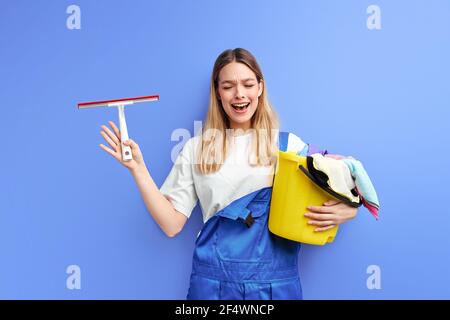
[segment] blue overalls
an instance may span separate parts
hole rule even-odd
[[[256,191],[236,200],[218,212],[205,223],[197,239],[193,258],[192,271],[187,299],[249,300],[270,299],[281,299],[285,300],[302,299],[302,291],[298,271],[298,255],[300,247],[299,243],[272,234],[268,228],[268,217],[270,206],[272,187],[268,187]],[[287,135],[280,133],[280,150],[286,150],[287,144]]]

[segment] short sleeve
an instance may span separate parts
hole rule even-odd
[[[179,154],[169,174],[163,184],[160,188],[160,192],[170,201],[175,209],[189,218],[198,201],[198,197],[195,189],[193,175],[194,156],[193,137],[187,141],[182,150]]]

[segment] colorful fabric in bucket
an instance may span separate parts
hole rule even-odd
[[[355,187],[355,183],[348,167],[343,161],[324,156],[318,153],[311,156],[312,160],[307,163],[312,163],[307,170],[312,174],[318,176],[318,178],[323,177],[323,181],[329,188],[353,202],[358,203],[360,202],[359,196],[351,192]]]

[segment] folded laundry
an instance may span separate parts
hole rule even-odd
[[[313,158],[313,165],[315,169],[323,173],[327,176],[327,182],[330,188],[334,191],[349,199],[350,201],[358,203],[359,201],[359,197],[354,195],[351,191],[355,188],[355,184],[353,178],[349,169],[345,163],[339,160],[328,157],[323,156],[322,154],[317,153],[310,156]]]
[[[361,162],[350,156],[346,156],[330,153],[326,150],[321,150],[316,146],[312,144],[307,144],[304,148],[297,153],[297,155],[314,158],[313,165],[311,169],[312,172],[316,171],[316,175],[321,176],[317,171],[322,171],[318,168],[324,169],[323,173],[327,178],[329,175],[329,180],[325,179],[330,189],[347,199],[353,202],[358,196],[362,203],[375,218],[378,219],[379,203],[375,189],[370,179]],[[339,165],[334,168],[330,169],[330,165],[334,163],[328,160],[341,160]],[[346,165],[353,181],[353,185],[348,178],[348,174],[341,164],[343,163]],[[341,169],[342,173],[336,173],[337,168]]]
[[[326,157],[332,158],[337,160],[341,160],[345,158],[353,158],[351,157],[346,157],[341,155],[335,154],[327,154]]]
[[[359,192],[358,193],[361,197],[363,204],[376,219],[378,220],[378,212],[379,208],[373,204],[365,200],[364,197],[361,196]]]
[[[361,162],[355,159],[350,158],[346,158],[341,160],[346,163],[355,181],[358,193],[361,195],[367,204],[366,207],[374,216],[374,217],[378,219],[379,202],[376,191],[368,175]]]
[[[345,196],[341,194],[329,186],[329,178],[323,171],[317,170],[314,166],[314,160],[313,156],[306,156],[306,168],[301,165],[300,164],[299,168],[312,182],[327,193],[331,195],[335,198],[353,207],[358,207],[362,205],[360,198],[356,195],[356,190],[354,195],[349,189]]]

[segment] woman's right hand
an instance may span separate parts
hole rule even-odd
[[[124,145],[130,146],[132,153],[133,160],[127,161],[122,161],[122,144],[120,139],[121,135],[119,130],[112,120],[108,122],[113,130],[112,132],[107,126],[103,125],[100,127],[103,129],[100,133],[109,145],[112,148],[108,148],[108,147],[102,144],[99,145],[102,149],[111,155],[119,162],[128,169],[133,170],[137,168],[145,165],[144,161],[143,156],[137,143],[130,139],[124,142]]]

